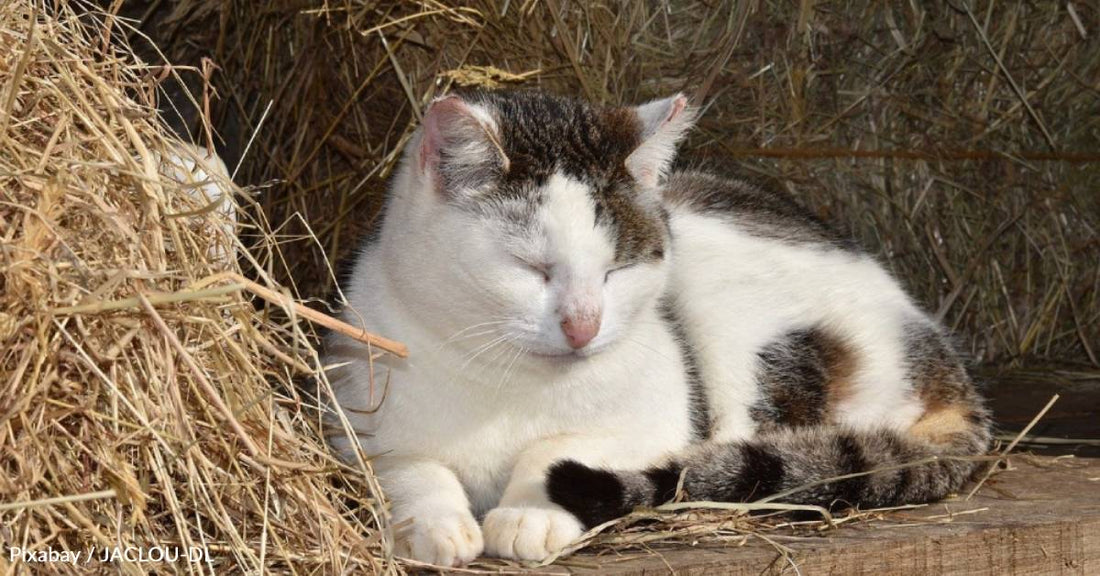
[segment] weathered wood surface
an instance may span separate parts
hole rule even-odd
[[[1056,393],[1061,398],[1030,433],[1035,436],[1087,439],[1100,439],[1100,379],[1094,371],[1017,370],[1007,372],[992,372],[978,375],[980,381],[997,383],[985,391],[999,427],[1009,431],[1020,431],[1035,415],[1036,411]],[[1024,443],[1025,447],[1051,454],[1074,454],[1080,457],[1100,457],[1100,447],[1086,444],[1067,444],[1049,445],[1045,448],[1035,443]]]
[[[860,575],[924,576],[929,575],[1029,575],[1066,574],[1086,576],[1100,576],[1100,459],[1034,457],[1013,457],[1013,468],[995,475],[970,501],[956,500],[909,511],[888,513],[884,518],[842,526],[816,537],[784,537],[778,533],[768,535],[793,551],[793,564],[781,558],[772,545],[755,540],[736,548],[655,546],[651,551],[597,557],[581,554],[567,567],[553,567],[550,572],[623,576],[646,576],[671,574],[699,576],[749,576],[786,574],[851,576]]]

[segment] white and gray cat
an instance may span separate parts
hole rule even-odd
[[[359,254],[347,288],[345,319],[409,344],[410,359],[369,358],[366,347],[338,335],[330,339],[326,359],[338,402],[358,439],[335,433],[334,446],[349,458],[356,440],[371,460],[392,506],[399,554],[440,565],[459,565],[481,554],[537,561],[561,549],[592,525],[672,497],[680,477],[690,499],[749,501],[808,483],[925,458],[982,453],[990,441],[988,414],[942,328],[919,309],[883,267],[787,197],[733,178],[693,171],[669,172],[678,142],[693,123],[694,111],[680,95],[632,108],[605,108],[535,92],[449,95],[432,103],[396,174],[380,232]],[[783,498],[788,502],[864,507],[940,499],[965,483],[976,465],[966,459],[945,459],[824,483]]]

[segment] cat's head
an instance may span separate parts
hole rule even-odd
[[[408,240],[425,243],[437,272],[438,295],[450,298],[449,310],[466,328],[482,324],[479,332],[501,336],[513,348],[536,356],[563,357],[593,355],[622,338],[642,310],[653,308],[666,279],[669,250],[667,216],[660,204],[659,186],[675,155],[678,142],[691,125],[695,113],[681,94],[635,107],[602,108],[537,92],[455,94],[435,100],[424,114],[422,128],[405,155],[405,188],[394,193],[410,201],[420,229]]]

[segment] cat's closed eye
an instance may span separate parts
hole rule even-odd
[[[551,278],[551,265],[539,262],[535,262],[516,256],[515,258],[517,262],[530,271],[541,276],[544,282],[548,283]]]
[[[627,269],[635,266],[642,262],[639,260],[632,261],[623,263],[619,263],[610,268],[605,274],[605,283],[607,283],[613,273]],[[660,246],[651,250],[650,257],[655,260],[661,260],[664,256],[664,250]]]
[[[629,262],[615,266],[608,270],[605,274],[605,283],[607,283],[611,277],[613,273],[621,271],[635,266],[638,262]]]

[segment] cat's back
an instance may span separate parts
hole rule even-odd
[[[707,342],[735,340],[750,351],[794,330],[804,329],[822,324],[849,325],[874,310],[875,317],[851,330],[864,334],[879,332],[879,327],[918,313],[901,287],[879,261],[785,193],[727,173],[687,169],[670,174],[663,195],[671,230],[674,267],[671,274],[670,295],[683,322],[705,335],[700,340]]]
[[[892,285],[892,281],[878,263],[846,235],[825,222],[786,193],[727,172],[694,169],[672,172],[661,193],[668,213],[674,254],[673,289],[683,293],[694,293],[708,301],[715,302],[708,295],[745,309],[749,298],[781,314],[783,301],[798,309],[788,311],[791,315],[802,316],[805,310],[815,308],[823,291],[835,293],[850,284]]]
[[[747,235],[764,240],[788,244],[859,252],[859,247],[841,231],[825,222],[789,195],[772,187],[760,184],[737,173],[709,166],[704,168],[683,169],[671,173],[662,192],[665,204],[673,216],[688,214],[722,221]]]

